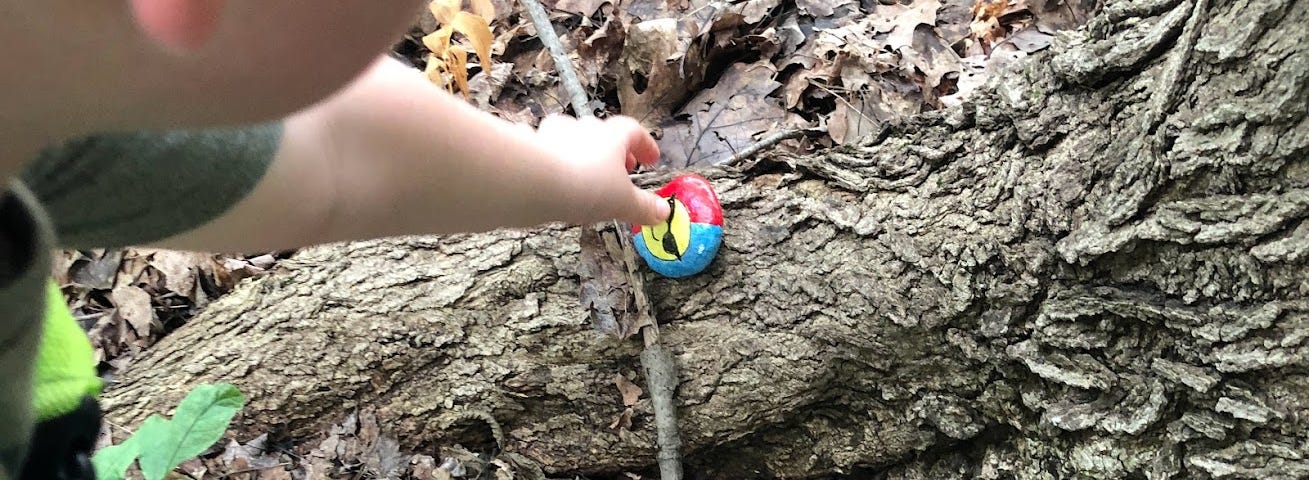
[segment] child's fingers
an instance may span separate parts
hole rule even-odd
[[[634,158],[636,163],[647,165],[654,165],[659,159],[660,153],[658,145],[646,130],[634,119],[630,117],[618,116],[607,120],[612,126],[621,133],[626,143],[626,151]],[[629,169],[634,168],[635,165],[629,165]]]
[[[669,205],[664,199],[655,193],[637,188],[633,188],[636,195],[635,203],[636,207],[632,217],[625,219],[626,221],[641,225],[652,225],[660,223],[666,220],[669,215]]]

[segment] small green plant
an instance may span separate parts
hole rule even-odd
[[[150,415],[130,438],[120,443],[100,450],[92,458],[97,480],[121,480],[133,462],[137,462],[146,480],[163,480],[167,474],[181,463],[201,453],[219,440],[228,427],[235,414],[243,408],[245,399],[238,389],[227,383],[198,385],[180,402],[171,420],[157,415]]]

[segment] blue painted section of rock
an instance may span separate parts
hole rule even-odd
[[[633,243],[638,252],[652,270],[666,277],[673,278],[685,278],[701,272],[711,264],[717,253],[722,241],[722,226],[702,223],[690,223],[691,240],[689,246],[680,259],[671,261],[658,258],[651,252],[638,234],[632,235]]]

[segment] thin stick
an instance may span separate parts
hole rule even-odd
[[[570,102],[576,116],[580,118],[595,116],[587,106],[588,101],[584,90],[574,71],[570,60],[553,28],[548,15],[543,6],[536,0],[520,0],[530,16],[539,38],[550,53],[552,57],[561,80],[570,98]]]
[[[657,456],[661,480],[682,480],[680,445],[673,394],[678,383],[675,366],[670,355],[660,345],[656,318],[647,298],[643,279],[635,263],[635,250],[617,222],[613,222],[614,229],[622,247],[624,258],[618,259],[626,264],[638,314],[647,317],[649,324],[640,329],[645,346],[641,356],[654,409],[658,447]],[[568,56],[554,31],[547,13],[537,0],[520,0],[529,14],[542,42],[550,52],[561,80],[570,98],[574,113],[580,118],[595,116],[587,106],[587,96],[576,76]]]
[[[277,464],[263,467],[256,467],[225,473],[217,477],[219,480],[229,478],[237,475],[261,471],[281,467],[285,467],[292,464],[289,462],[282,462]]]
[[[648,342],[641,355],[641,360],[644,367],[655,417],[658,450],[657,457],[661,480],[682,479],[682,460],[680,454],[681,442],[673,396],[678,383],[675,366],[671,355],[658,342]]]
[[[729,164],[733,164],[749,158],[757,154],[764,149],[774,146],[782,141],[807,135],[825,133],[826,128],[810,128],[806,129],[796,129],[777,132],[764,138],[757,142],[748,146],[735,154],[724,163]]]

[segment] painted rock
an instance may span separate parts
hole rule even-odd
[[[666,221],[655,225],[634,226],[632,230],[633,242],[638,252],[650,268],[662,275],[672,278],[688,277],[704,270],[712,261],[721,245],[722,237],[722,210],[717,196],[708,180],[699,175],[687,174],[674,179],[656,192],[670,203],[671,215]]]

